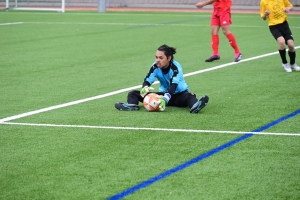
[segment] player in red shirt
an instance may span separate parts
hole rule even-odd
[[[234,61],[237,62],[241,60],[242,56],[242,54],[239,49],[234,35],[231,33],[229,28],[232,23],[231,20],[231,10],[232,0],[208,0],[204,2],[198,2],[196,5],[197,8],[201,8],[209,4],[213,4],[214,10],[212,14],[211,21],[212,46],[213,53],[212,54],[209,58],[204,61],[207,62],[211,62],[215,60],[219,60],[220,59],[220,55],[218,51],[219,41],[219,37],[218,33],[221,26],[222,30],[222,31],[227,38],[235,53],[235,57]]]

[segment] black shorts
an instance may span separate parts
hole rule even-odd
[[[291,39],[292,40],[294,40],[292,34],[291,29],[290,31],[289,25],[287,21],[283,22],[283,23],[271,26],[269,26],[270,31],[275,39],[276,41],[277,39],[278,38],[282,36],[285,40],[286,45],[287,43],[287,41]]]
[[[187,106],[191,108],[198,100],[197,101],[196,95],[188,91],[183,91],[183,92],[175,94],[172,95],[172,97],[168,103],[167,106],[185,107]],[[127,103],[131,104],[135,104],[138,105],[140,101],[142,103],[144,98],[140,95],[140,91],[138,90],[133,90],[128,93],[127,99]],[[160,92],[154,92],[159,95],[163,95],[166,93]]]
[[[186,90],[187,91],[185,91],[178,93],[172,95],[172,97],[168,103],[167,106],[184,107],[185,107],[187,106],[191,108],[198,100],[197,101],[196,95]],[[164,95],[164,93],[160,92],[155,92],[159,95]]]
[[[170,100],[168,104],[168,106],[184,107],[188,106],[190,108],[198,101],[195,94],[192,93],[188,91],[183,91],[183,92],[175,94],[173,94],[171,99]]]

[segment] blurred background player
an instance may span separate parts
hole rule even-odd
[[[241,60],[242,56],[242,54],[239,49],[234,35],[230,32],[230,28],[229,28],[232,23],[231,20],[231,12],[232,0],[209,0],[202,2],[198,2],[196,5],[197,8],[201,8],[209,4],[212,4],[214,9],[212,14],[211,21],[212,49],[213,51],[212,56],[205,60],[205,62],[211,62],[215,60],[219,60],[220,59],[220,55],[218,50],[219,42],[219,37],[218,33],[221,26],[223,34],[227,37],[227,38],[235,53],[235,56],[234,61],[237,62]]]
[[[300,68],[295,62],[296,54],[294,46],[294,41],[291,30],[290,30],[287,17],[287,13],[288,13],[293,9],[293,5],[287,0],[278,0],[274,1],[266,0],[261,0],[260,5],[260,14],[263,20],[268,19],[268,25],[271,33],[277,42],[278,44],[278,49],[282,62],[283,69],[287,72],[292,72],[292,68],[293,69],[300,72]],[[288,45],[288,54],[290,58],[290,66],[288,63],[286,57],[286,45]]]
[[[159,110],[164,111],[166,106],[187,107],[187,105],[190,109],[190,113],[197,113],[206,106],[209,100],[209,96],[205,95],[198,100],[195,94],[189,92],[189,88],[184,79],[183,72],[181,65],[177,61],[173,60],[176,52],[176,48],[164,44],[158,48],[155,55],[156,61],[152,65],[149,70],[143,82],[141,91],[135,90],[129,92],[127,98],[127,103],[118,102],[115,104],[115,108],[121,111],[132,111],[140,109],[139,102],[143,102],[144,97],[155,88],[150,87],[157,79],[160,83],[159,90],[156,94],[160,95],[160,103]]]

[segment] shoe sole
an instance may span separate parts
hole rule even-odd
[[[205,62],[213,62],[215,60],[219,60],[220,58],[220,56],[216,55],[214,55],[205,60]]]
[[[217,58],[213,58],[209,60],[210,59],[205,60],[205,62],[212,62],[216,60],[219,60],[220,58],[221,57]]]
[[[131,107],[129,108],[122,105],[124,104],[120,103],[115,103],[115,108],[121,111],[135,111],[140,109],[137,107]]]
[[[209,100],[209,97],[206,95],[199,100],[197,101],[200,101],[201,99],[201,101],[200,105],[195,108],[194,109],[190,111],[190,113],[195,114],[201,111],[207,104]],[[207,102],[203,104],[202,99],[206,101]]]
[[[300,69],[296,69],[292,67],[292,69],[296,71],[300,71]]]
[[[284,71],[288,73],[292,72],[292,68],[285,68],[284,65],[282,65],[284,70],[286,70]]]
[[[242,56],[242,54],[240,54],[236,59],[235,57],[235,62],[239,62],[241,60]]]

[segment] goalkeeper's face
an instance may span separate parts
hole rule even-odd
[[[167,57],[163,51],[161,51],[157,50],[156,53],[156,63],[157,67],[158,67],[163,69],[168,67],[171,59],[171,56]]]

